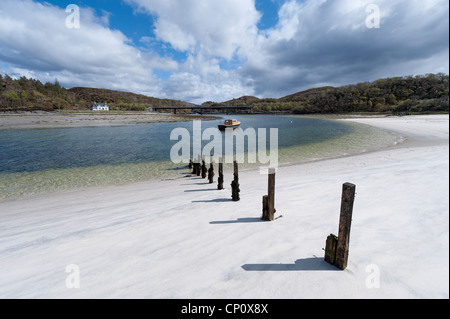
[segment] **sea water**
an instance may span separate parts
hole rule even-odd
[[[98,186],[117,185],[150,180],[167,180],[181,178],[190,172],[185,165],[172,163],[170,159],[170,151],[177,141],[170,141],[171,132],[177,128],[185,128],[192,132],[193,122],[178,122],[176,123],[159,123],[117,126],[44,129],[0,130],[0,200],[12,199],[18,197]],[[396,144],[402,138],[395,134],[364,125],[348,122],[293,116],[244,115],[232,117],[241,121],[243,130],[250,128],[279,128],[279,164],[285,165],[350,155],[376,150]],[[202,121],[202,129],[215,128],[224,120]],[[254,169],[257,165],[243,164],[241,169]],[[203,145],[209,142],[204,140]]]

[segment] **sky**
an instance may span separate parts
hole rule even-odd
[[[167,98],[200,104],[206,101],[221,102],[247,95],[263,98],[278,98],[314,87],[347,85],[390,77],[442,73],[449,74],[449,4],[447,0],[89,0],[0,0],[0,74],[8,74],[14,78],[24,76],[54,83],[55,79],[66,88],[79,87],[96,87],[137,93],[160,98]]]

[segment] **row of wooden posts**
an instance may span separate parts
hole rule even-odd
[[[190,160],[189,168],[193,169],[192,174],[195,175],[200,176],[204,179],[208,178],[210,184],[214,184],[214,178],[215,174],[214,169],[213,159],[211,156],[210,166],[209,170],[207,167],[205,157],[200,161],[200,157],[195,161]],[[232,189],[232,197],[233,201],[240,201],[240,194],[239,173],[238,164],[235,160],[234,165],[234,178],[231,185]],[[219,171],[218,186],[218,190],[224,190],[224,179],[223,162],[221,157],[219,160]]]
[[[338,236],[332,234],[326,239],[325,256],[325,261],[333,265],[342,270],[346,269],[348,264],[350,237],[354,203],[356,192],[356,185],[346,182],[343,186],[340,216],[339,229]],[[275,205],[275,170],[270,169],[268,176],[268,195],[263,196],[263,209],[262,220],[267,221],[274,221],[276,212]],[[203,179],[208,178],[210,184],[214,184],[214,166],[212,156],[209,170],[207,168],[205,158],[199,158],[195,161],[190,160],[189,168],[193,169],[192,174],[203,177]],[[234,161],[234,178],[231,185],[232,189],[232,197],[233,201],[240,201],[240,191],[238,163]],[[218,190],[224,190],[224,185],[223,161],[220,157],[219,162],[219,167]]]

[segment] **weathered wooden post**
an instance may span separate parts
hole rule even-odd
[[[269,210],[268,201],[269,197],[270,196],[267,195],[263,196],[263,214],[261,219],[265,221],[269,221]]]
[[[240,201],[240,194],[239,196],[240,191],[239,176],[238,165],[237,161],[234,161],[234,180],[233,180],[231,185],[232,189],[232,197],[233,201]]]
[[[325,261],[333,265],[335,265],[336,261],[336,252],[338,239],[339,238],[332,234],[327,238],[325,252]]]
[[[275,169],[271,169],[269,170],[268,185],[268,195],[264,196],[263,199],[263,213],[262,220],[268,221],[272,221],[275,220],[275,211],[276,213],[275,206],[275,175],[276,177]]]
[[[192,164],[192,168],[191,166],[192,170],[192,174],[195,175],[196,175],[196,171],[197,173],[196,168],[196,163],[195,158],[192,162],[191,160]]]
[[[274,169],[270,169],[269,173],[268,192],[268,203],[269,217],[269,221],[273,221],[275,218],[275,171]]]
[[[205,157],[204,155],[203,157],[201,169],[201,174],[203,179],[205,179],[207,176],[207,171],[208,171],[206,166]]]
[[[214,175],[215,177],[214,169],[213,156],[211,156],[210,167],[208,171],[208,175],[209,183],[212,184],[214,183]]]
[[[196,164],[197,168],[196,174],[198,175],[196,176],[200,176],[201,174],[201,157],[199,154],[198,159],[198,160]]]
[[[197,175],[198,169],[198,159],[194,158],[193,163],[193,169],[192,173],[193,175]]]
[[[342,270],[346,270],[348,263],[350,236],[353,212],[354,203],[356,192],[356,185],[349,183],[343,184],[343,191],[341,209],[338,240],[336,255],[336,266]]]
[[[223,164],[223,159],[221,156],[219,159],[219,171],[218,186],[218,190],[223,190],[224,188],[224,181]]]
[[[339,233],[338,237],[332,234],[328,237],[325,252],[325,261],[326,261],[342,270],[346,270],[348,263],[350,236],[354,203],[356,192],[356,185],[349,183],[343,185],[342,201],[341,206],[339,229]]]

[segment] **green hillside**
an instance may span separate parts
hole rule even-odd
[[[245,97],[221,103],[208,102],[208,105],[222,105],[251,106],[253,112],[285,112],[301,114],[326,114],[359,112],[394,113],[449,112],[449,76],[442,74],[429,74],[424,76],[408,77],[400,77],[381,79],[374,82],[369,82],[339,87],[328,87],[316,88],[294,94],[278,99],[259,99],[255,97]]]
[[[283,112],[301,114],[326,114],[359,112],[376,113],[408,113],[449,112],[449,76],[444,74],[429,74],[424,76],[397,77],[339,87],[329,87],[315,88],[277,99],[269,98],[262,99],[251,96],[244,96],[240,98],[224,102],[205,102],[202,106],[252,106],[252,112],[257,113]],[[165,106],[178,107],[191,106],[192,104],[181,101],[155,98],[137,94],[103,89],[89,88],[79,88],[65,89],[57,82],[44,84],[37,80],[25,78],[13,79],[9,75],[0,76],[0,112],[9,111],[28,111],[41,110],[45,111],[64,110],[88,110],[93,103],[108,103],[111,110],[126,111],[144,111],[151,107],[158,107]]]
[[[56,81],[53,83],[42,83],[38,80],[24,78],[14,79],[7,75],[4,76],[0,75],[0,112],[9,111],[35,111],[40,110],[44,111],[65,110],[88,110],[94,102],[101,103],[108,103],[111,110],[130,111],[144,111],[151,107],[160,106],[187,106],[191,104],[185,102],[174,100],[160,99],[137,94],[103,89],[87,88],[79,88],[65,89]]]

